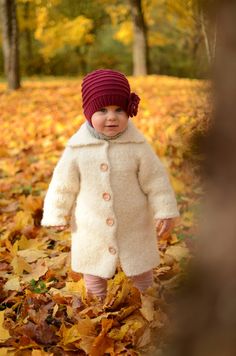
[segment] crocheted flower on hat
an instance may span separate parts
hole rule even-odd
[[[127,109],[127,112],[128,116],[132,117],[137,115],[139,102],[140,100],[139,96],[133,92],[130,94],[129,101]]]

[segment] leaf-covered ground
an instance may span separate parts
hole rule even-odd
[[[0,84],[0,122],[1,126],[0,145],[0,185],[1,191],[0,214],[0,355],[86,355],[97,356],[106,354],[111,355],[154,355],[156,348],[160,350],[165,341],[165,335],[169,323],[167,311],[173,291],[178,287],[178,282],[194,252],[194,237],[196,229],[196,218],[201,195],[201,186],[196,161],[200,158],[194,156],[190,144],[192,135],[206,131],[208,123],[206,110],[207,92],[206,84],[202,81],[154,76],[143,78],[129,78],[132,87],[141,97],[139,115],[132,119],[139,129],[143,132],[162,160],[169,172],[172,184],[176,193],[181,217],[178,224],[170,236],[163,236],[157,243],[161,257],[161,263],[154,271],[156,284],[141,296],[118,267],[115,277],[109,281],[108,294],[104,304],[100,304],[96,299],[87,299],[81,275],[70,270],[70,230],[58,233],[40,226],[43,199],[55,165],[68,139],[84,121],[81,108],[81,80],[69,80],[23,81],[23,88],[16,92],[6,92],[4,83]]]

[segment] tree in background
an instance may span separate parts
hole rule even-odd
[[[142,5],[142,0],[130,0],[130,8],[132,17],[133,27],[133,73],[136,77],[136,75],[146,75],[148,72],[148,53],[147,34],[147,30],[146,25],[143,14]]]
[[[127,74],[160,74],[190,77],[204,77],[208,71],[207,54],[204,47],[204,28],[202,24],[198,4],[199,0],[113,0],[88,0],[84,1],[72,0],[36,0],[16,0],[19,25],[21,75],[82,75],[97,68],[106,67],[123,71]],[[0,74],[3,69],[2,57],[0,48]],[[204,22],[207,18],[203,14]]]
[[[148,73],[155,73],[194,77],[207,73],[207,59],[203,39],[204,39],[200,20],[199,8],[194,0],[141,0],[144,25],[144,30],[139,29],[139,37],[143,38],[142,42],[147,41],[148,55],[146,55],[148,64]],[[135,36],[134,28],[130,10],[132,7],[126,2],[120,0],[119,5],[112,4],[106,6],[111,17],[113,27],[115,31],[113,37],[127,48],[132,48],[136,41],[134,37],[138,38],[138,35]],[[145,46],[140,46],[140,48],[145,48]]]
[[[25,34],[30,32],[33,39],[32,43],[34,56],[30,57],[31,66],[26,66],[26,62],[30,62],[27,54],[29,46],[25,43],[29,35],[22,37],[22,52],[24,71],[30,74],[35,68],[35,72],[41,74],[80,74],[82,75],[90,70],[89,64],[91,56],[90,50],[97,38],[100,30],[109,19],[101,3],[90,0],[85,2],[83,1],[72,0],[69,2],[65,0],[39,0],[36,2],[29,0],[17,0],[21,31]],[[91,57],[96,61],[96,55]]]
[[[2,30],[3,53],[4,57],[4,69],[5,75],[7,79],[9,89],[18,89],[20,86],[19,58],[18,41],[18,26],[16,14],[16,5],[14,0],[1,0],[0,3]]]
[[[193,10],[195,21],[201,31],[204,41],[205,47],[208,63],[210,65],[214,62],[216,46],[217,34],[217,18],[218,12],[211,12],[211,19],[209,16],[209,9],[214,8],[218,3],[214,0],[208,0],[207,2],[203,0],[191,0],[191,6]],[[212,18],[213,14],[214,18]]]
[[[65,8],[64,3],[58,0],[51,0],[50,2],[46,1],[42,1],[37,11],[37,27],[35,31],[35,37],[41,44],[40,52],[46,61],[48,61],[57,53],[64,49],[68,53],[75,50],[82,59],[80,62],[83,71],[86,70],[85,60],[82,55],[86,53],[86,49],[95,39],[92,33],[93,27],[93,20],[83,15],[74,16],[80,12],[80,6],[77,7],[75,12],[73,13],[72,3],[66,4],[68,14],[64,13]],[[56,5],[61,5],[61,7]]]

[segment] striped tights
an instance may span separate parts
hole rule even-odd
[[[107,279],[92,275],[88,274],[84,274],[83,276],[87,293],[90,294],[103,298],[106,296],[107,284]],[[133,282],[134,286],[139,289],[140,292],[144,292],[148,287],[152,286],[153,282],[153,270],[151,270],[141,274],[129,277]]]

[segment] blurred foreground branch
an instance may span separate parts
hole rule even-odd
[[[174,309],[171,313],[172,330],[169,350],[164,353],[169,356],[207,356],[211,355],[218,356],[235,355],[236,343],[236,262],[235,254],[236,248],[236,166],[235,162],[236,144],[236,12],[236,1],[224,1],[217,4],[214,9],[217,20],[217,31],[218,35],[214,62],[212,66],[212,74],[213,124],[210,130],[203,139],[200,149],[204,153],[205,157],[203,168],[205,197],[201,212],[197,250],[197,253],[181,292],[176,296],[177,301]]]

